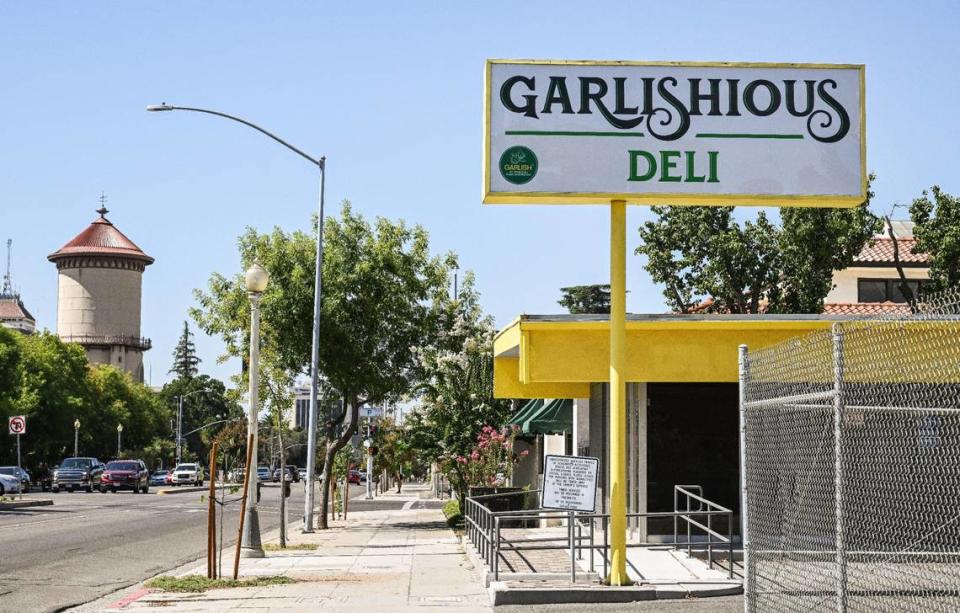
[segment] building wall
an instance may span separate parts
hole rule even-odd
[[[861,278],[882,279],[899,278],[896,268],[866,267],[852,267],[843,270],[834,272],[833,279],[834,287],[824,300],[828,303],[858,303],[858,285],[857,280]],[[917,279],[922,280],[929,279],[929,268],[904,268],[904,274],[909,279]]]
[[[58,304],[57,309],[57,334],[62,337],[93,335],[115,335],[139,337],[141,330],[141,283],[142,275],[139,271],[114,268],[66,268],[59,270]]]

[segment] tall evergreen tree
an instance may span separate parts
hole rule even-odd
[[[189,328],[188,323],[184,321],[183,331],[173,353],[173,366],[169,372],[177,374],[178,378],[190,380],[198,374],[198,365],[201,360],[196,354],[195,345],[192,339],[193,335]]]

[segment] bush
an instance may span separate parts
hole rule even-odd
[[[442,511],[446,519],[447,523],[451,528],[462,527],[463,523],[463,517],[461,513],[459,502],[457,499],[451,499],[442,507]]]

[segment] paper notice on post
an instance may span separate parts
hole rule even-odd
[[[587,512],[593,512],[595,508],[599,459],[591,457],[548,455],[545,458],[541,508]]]

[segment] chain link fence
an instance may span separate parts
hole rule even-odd
[[[914,314],[839,321],[829,329],[756,352],[741,351],[741,437],[745,533],[746,605],[747,612],[884,611],[960,611],[960,292],[949,292],[919,305]]]

